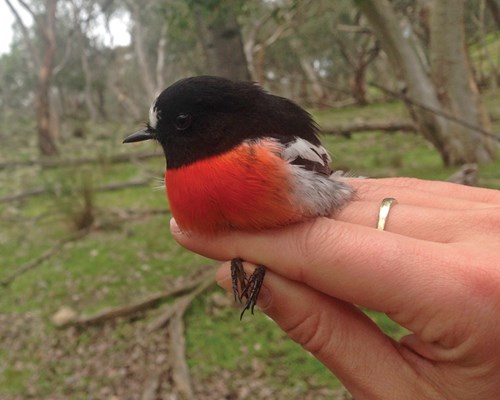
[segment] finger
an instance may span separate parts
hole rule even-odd
[[[451,302],[453,294],[461,295],[462,287],[450,277],[455,276],[460,269],[466,270],[471,262],[453,249],[445,249],[443,244],[414,239],[384,231],[325,218],[318,218],[313,221],[294,225],[278,230],[265,230],[258,235],[241,232],[210,238],[184,235],[173,227],[174,238],[183,246],[193,251],[212,258],[226,260],[239,257],[256,264],[261,264],[290,279],[303,282],[319,291],[349,302],[387,313],[397,314],[402,310],[412,311],[417,301],[424,305],[432,304],[441,297],[443,292],[448,291],[447,301]],[[399,320],[404,326],[404,316],[399,315]],[[445,307],[444,299],[439,305]],[[434,267],[438,261],[440,268]]]
[[[432,208],[445,209],[449,210],[453,209],[458,210],[490,207],[494,207],[500,205],[500,191],[488,189],[475,188],[444,182],[428,181],[406,178],[387,178],[385,179],[351,179],[349,182],[356,190],[358,196],[361,200],[376,201],[380,201],[384,198],[389,197],[394,197],[402,204],[414,205]]]
[[[491,217],[491,212],[482,209],[468,210],[448,210],[403,204],[398,201],[391,206],[385,227],[385,231],[396,233],[418,239],[443,243],[447,243],[459,241],[465,237],[469,237],[476,231],[485,231],[480,221]],[[365,201],[356,201],[334,214],[333,218],[337,220],[375,228],[377,224],[381,202]]]
[[[259,307],[283,329],[291,339],[297,342],[317,358],[341,380],[355,398],[396,398],[395,393],[413,393],[407,385],[420,384],[415,372],[402,355],[406,350],[382,333],[372,321],[356,307],[318,292],[300,283],[288,280],[270,271],[266,275],[264,286],[261,293],[265,295],[258,303]],[[217,273],[217,282],[227,290],[231,291],[231,280],[227,262]],[[394,377],[390,386],[385,384],[387,375]],[[247,263],[244,269],[251,269]]]

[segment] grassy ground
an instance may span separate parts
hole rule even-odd
[[[75,329],[55,329],[50,317],[64,305],[82,313],[91,313],[110,306],[123,305],[164,288],[172,279],[191,273],[197,266],[213,263],[179,248],[168,233],[169,214],[135,217],[138,210],[167,209],[164,190],[154,190],[162,176],[164,163],[161,157],[131,164],[110,164],[105,161],[110,155],[152,149],[151,145],[120,146],[121,139],[136,127],[105,124],[87,128],[88,136],[82,139],[66,137],[61,149],[64,158],[99,156],[103,161],[94,165],[53,169],[43,169],[37,166],[0,170],[0,197],[36,187],[50,188],[59,194],[33,197],[20,201],[0,204],[0,280],[4,279],[23,264],[37,257],[61,239],[75,233],[75,223],[91,217],[94,228],[84,239],[71,243],[55,256],[18,278],[8,287],[0,289],[0,399],[80,399],[139,398],[149,378],[165,361],[164,332],[146,333],[146,325],[160,313],[162,309],[152,309],[145,317],[131,321],[119,321],[101,328]],[[212,288],[196,299],[186,316],[187,357],[198,398],[264,398],[311,399],[333,398],[341,386],[322,365],[289,340],[260,312],[240,323],[238,311],[218,288]],[[419,136],[404,133],[388,134],[375,132],[354,134],[351,139],[328,137],[324,141],[333,154],[336,165],[366,176],[411,176],[432,179],[444,179],[455,170],[442,167],[438,154]],[[360,118],[377,120],[406,117],[403,106],[394,103],[316,112],[315,116],[321,124],[344,123]],[[29,159],[36,154],[31,121],[16,128],[16,135],[3,138],[0,160]],[[148,187],[96,193],[93,189],[103,184],[151,176],[156,177]],[[500,161],[480,168],[480,185],[500,188]],[[403,332],[382,314],[370,313],[385,331],[397,338]],[[500,108],[500,96],[489,95],[486,100],[493,113]],[[497,121],[494,132],[500,131]]]

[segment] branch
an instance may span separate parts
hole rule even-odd
[[[171,289],[150,295],[134,303],[128,305],[115,307],[106,309],[96,314],[89,316],[82,316],[74,320],[69,322],[69,325],[78,326],[82,327],[100,325],[118,318],[127,318],[155,307],[161,302],[170,298],[186,292],[193,289],[193,292],[188,295],[183,297],[180,301],[186,302],[185,298],[193,298],[192,293],[201,294],[200,287],[204,290],[208,287],[207,283],[214,284],[213,275],[215,270],[213,266],[203,266],[198,269],[196,275],[187,282],[178,281]],[[179,306],[178,311],[185,310],[188,304]]]
[[[19,14],[17,10],[13,5],[10,0],[5,0],[8,7],[14,16],[16,21],[20,27],[22,36],[25,42],[30,54],[27,58],[28,66],[34,71],[36,71],[38,65],[40,65],[40,56],[39,52],[35,50],[35,48],[31,39],[27,28]],[[32,15],[33,15],[32,11],[30,10]]]
[[[121,88],[116,78],[112,78],[109,83],[109,87],[114,94],[118,102],[125,110],[127,114],[132,116],[133,119],[137,119],[141,116],[141,112],[138,107],[127,93],[126,91]]]
[[[54,77],[58,75],[64,67],[67,62],[68,61],[71,48],[71,46],[73,43],[73,36],[76,28],[72,28],[66,37],[64,52],[62,57],[59,63],[55,67],[53,70],[53,75]],[[86,50],[82,49],[82,53]]]
[[[185,340],[183,314],[184,313],[176,312],[170,322],[169,331],[169,352],[171,360],[172,374],[172,382],[175,389],[181,399],[194,399],[194,393],[185,354]]]
[[[31,16],[35,22],[38,22],[39,18],[39,16],[35,14],[31,7],[23,0],[17,0],[21,5]]]
[[[61,190],[57,188],[40,188],[32,189],[22,192],[11,195],[0,197],[0,203],[6,203],[21,200],[30,197],[38,196],[48,194],[58,194]],[[147,179],[137,180],[133,180],[125,182],[114,182],[94,188],[96,192],[114,191],[128,188],[147,186],[151,184],[151,179]]]
[[[51,248],[46,251],[38,257],[26,263],[20,267],[16,270],[9,276],[0,281],[0,285],[4,287],[10,286],[18,277],[31,270],[39,266],[52,257],[64,248],[68,244],[72,242],[76,241],[84,237],[90,233],[90,230],[83,230],[67,238],[63,239],[57,243]]]
[[[256,52],[262,48],[266,48],[270,46],[276,42],[291,26],[297,13],[297,9],[292,9],[285,13],[284,18],[285,22],[277,27],[273,33],[262,43],[257,44],[254,48],[254,52]]]
[[[366,27],[358,25],[339,24],[335,26],[338,31],[353,33],[357,33],[370,34],[372,33],[370,29]]]
[[[147,330],[151,332],[155,330],[160,329],[167,325],[171,319],[176,314],[183,315],[189,306],[196,297],[214,284],[213,274],[216,271],[212,268],[199,277],[198,282],[198,286],[193,290],[180,298],[174,303],[168,306],[165,313],[150,324]]]
[[[190,399],[194,398],[193,390],[185,353],[185,343],[184,324],[183,317],[193,300],[200,294],[215,284],[213,277],[214,270],[210,269],[210,274],[206,273],[198,286],[189,293],[180,298],[173,304],[168,307],[166,313],[150,325],[149,332],[164,327],[168,322],[169,326],[169,351],[172,369],[172,383],[181,398]]]
[[[103,158],[99,157],[95,158],[90,158],[58,160],[46,159],[41,160],[37,159],[17,161],[8,161],[0,163],[0,170],[12,168],[35,166],[38,166],[45,169],[51,168],[70,167],[91,164],[105,164],[110,163],[110,164],[130,162],[137,160],[144,160],[163,156],[163,154],[156,152],[146,152],[148,153],[124,154],[120,154],[112,156],[108,158]]]
[[[379,89],[385,93],[402,100],[414,106],[424,110],[433,114],[441,116],[460,125],[473,130],[486,136],[491,137],[496,140],[500,142],[500,134],[491,132],[477,125],[461,119],[449,113],[435,108],[427,105],[419,101],[415,100],[404,93],[399,93],[382,86],[372,81],[369,85],[378,89]]]
[[[394,121],[390,122],[382,121],[371,121],[352,123],[337,127],[331,126],[323,127],[321,131],[325,134],[330,135],[348,135],[352,133],[366,131],[374,131],[395,132],[399,131],[416,132],[416,126],[410,121],[406,121]]]

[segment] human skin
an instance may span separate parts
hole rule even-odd
[[[182,233],[173,219],[170,228],[176,240],[190,250],[217,260],[228,260],[238,256],[247,261],[246,268],[250,272],[254,264],[264,264],[268,270],[257,305],[293,339],[316,357],[340,379],[356,399],[467,399],[498,400],[500,396],[500,191],[469,187],[448,183],[402,178],[384,179],[354,179],[350,181],[357,191],[357,199],[329,218],[319,218],[279,229],[256,233],[234,232],[210,238]],[[391,319],[412,332],[398,341],[389,338],[354,304],[387,314]],[[384,231],[375,230],[381,199],[394,196],[399,202],[392,206]],[[231,290],[229,263],[224,263],[215,279],[227,290]]]

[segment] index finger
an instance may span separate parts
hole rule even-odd
[[[262,264],[277,273],[293,280],[300,281],[322,292],[345,301],[388,313],[396,312],[403,307],[409,308],[417,299],[432,302],[440,298],[444,287],[457,283],[450,279],[466,261],[453,251],[445,251],[446,244],[430,242],[327,218],[318,218],[312,221],[294,225],[278,230],[269,230],[255,234],[240,232],[209,238],[182,234],[173,226],[172,231],[176,240],[186,248],[212,258],[224,260],[240,257],[255,264]],[[446,288],[449,295],[462,288]],[[440,269],[431,260],[439,260]]]

